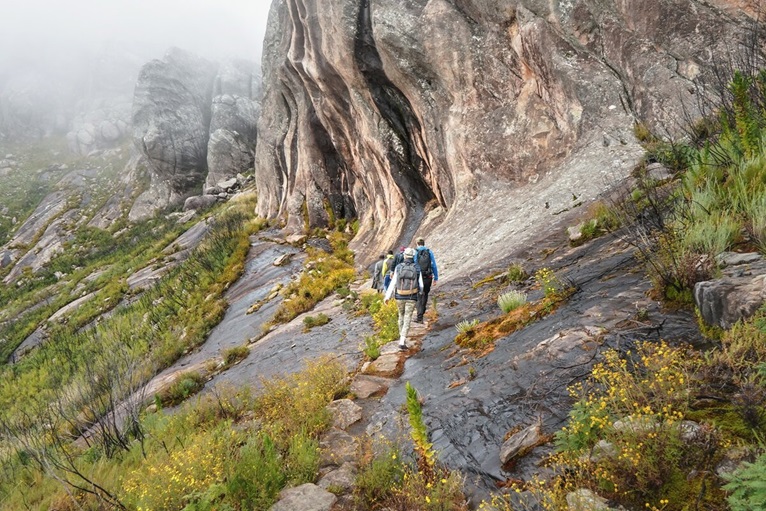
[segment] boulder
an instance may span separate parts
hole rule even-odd
[[[221,189],[225,191],[229,191],[234,189],[238,187],[239,183],[236,177],[232,177],[228,179],[217,183],[216,186]]]
[[[269,511],[330,511],[337,500],[335,495],[320,487],[311,483],[307,483],[296,487],[285,489],[280,494],[280,500],[275,504],[269,508]]]
[[[362,419],[362,408],[349,399],[340,399],[330,403],[327,407],[329,409],[333,419],[333,427],[344,430]]]
[[[362,368],[363,374],[385,377],[398,377],[403,371],[405,358],[403,354],[399,352],[394,342],[394,347],[392,352],[382,354],[376,359]]]
[[[609,511],[612,509],[607,504],[607,500],[599,496],[589,489],[581,489],[568,493],[566,496],[567,507],[569,511]]]
[[[541,428],[541,424],[538,422],[514,434],[504,442],[500,450],[500,461],[503,466],[516,457],[523,456],[540,443],[542,439]]]
[[[357,441],[354,437],[342,430],[335,428],[331,428],[328,432],[323,435],[320,441],[320,448],[321,452],[320,461],[320,467],[336,466],[340,466],[347,462],[353,462],[357,461],[358,453],[358,445]]]
[[[358,399],[366,399],[372,397],[379,397],[385,395],[391,383],[390,379],[381,377],[359,374],[352,381],[350,390]]]
[[[286,237],[285,240],[289,244],[297,246],[303,245],[307,241],[308,237],[303,234],[293,234]]]
[[[673,173],[664,165],[658,162],[654,162],[647,165],[646,170],[646,177],[652,180],[660,182],[669,180],[674,177]]]
[[[226,179],[236,173],[252,168],[253,164],[253,148],[247,139],[236,132],[224,129],[218,129],[211,134],[208,146],[207,163],[209,172],[206,183],[209,185]]]
[[[204,195],[200,196],[196,196],[188,197],[184,202],[183,211],[195,210],[202,210],[206,209],[210,207],[218,202],[218,198],[216,196],[208,195]]]
[[[282,266],[288,263],[292,258],[294,254],[290,253],[286,253],[279,256],[274,260],[272,264],[277,267]]]
[[[766,266],[762,262],[758,266],[747,271],[730,271],[727,276],[710,281],[698,282],[694,288],[694,299],[702,317],[707,324],[727,329],[734,325],[737,321],[750,317],[761,307],[766,299]]]
[[[354,487],[357,470],[356,466],[352,463],[346,462],[339,468],[331,471],[320,479],[317,484],[322,488],[327,489],[331,487],[340,488],[345,491],[349,491]]]

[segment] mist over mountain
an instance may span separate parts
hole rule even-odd
[[[0,54],[0,140],[26,140],[77,131],[90,122],[88,114],[95,110],[108,109],[97,117],[127,122],[133,92],[141,66],[150,60],[162,58],[169,48],[177,47],[214,61],[241,59],[259,62],[267,12],[270,2],[263,0],[252,2],[234,1],[197,3],[193,6],[180,2],[100,2],[86,0],[73,3],[32,2],[5,7],[3,12],[4,28],[0,36],[0,46],[5,49]],[[75,151],[80,151],[80,144],[70,144]]]

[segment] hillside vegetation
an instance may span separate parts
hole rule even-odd
[[[193,222],[178,224],[171,215],[106,231],[80,226],[67,247],[46,268],[0,290],[0,360],[0,509],[236,510],[269,509],[283,488],[318,480],[321,437],[332,425],[327,403],[350,394],[346,369],[332,357],[308,363],[302,372],[263,382],[261,390],[223,385],[189,400],[205,383],[202,374],[187,373],[162,395],[146,396],[144,386],[155,374],[201,344],[226,311],[225,290],[242,274],[252,235],[267,224],[253,214],[257,196],[250,190],[206,213],[212,229],[186,257],[174,264],[163,254]],[[703,351],[674,341],[638,342],[627,351],[607,350],[587,378],[571,387],[573,404],[567,425],[551,438],[556,450],[533,481],[510,481],[481,509],[604,509],[608,506],[668,511],[761,509],[765,501],[766,458],[762,444],[766,429],[766,307],[727,331],[701,325],[713,348]],[[655,297],[674,307],[692,307],[693,284],[718,275],[717,256],[726,250],[766,251],[766,73],[734,73],[717,111],[690,129],[690,137],[670,144],[637,126],[636,133],[645,141],[648,157],[623,195],[592,210],[583,227],[586,240],[612,232],[635,247],[653,284]],[[418,391],[408,384],[406,403],[412,447],[366,445],[346,509],[467,510],[464,476],[440,465],[429,436]],[[377,358],[383,345],[395,338],[395,309],[375,295],[356,296],[348,287],[353,277],[353,255],[347,248],[348,237],[337,232],[325,233],[331,253],[309,250],[310,269],[284,292],[289,298],[277,311],[272,324],[291,321],[337,290],[375,325],[363,348],[369,359]],[[497,340],[553,313],[577,290],[546,267],[530,278],[520,267],[511,267],[501,281],[533,281],[544,295],[536,302],[520,292],[499,295],[497,318],[460,324],[454,342],[480,358]],[[93,297],[57,323],[45,325],[46,341],[13,364],[5,362],[18,346],[67,303],[93,292]],[[151,287],[131,290],[126,277],[138,269],[168,267]],[[28,202],[14,203],[24,215],[47,190],[28,184]],[[219,372],[247,355],[246,347],[228,352]],[[658,179],[646,169],[651,163],[662,163],[671,173]],[[303,322],[307,330],[333,319],[319,316]]]

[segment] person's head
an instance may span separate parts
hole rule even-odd
[[[388,250],[387,254],[393,256],[394,253],[393,250]]]
[[[405,251],[407,247],[403,246],[401,246],[400,249],[400,253],[406,252]]]
[[[416,241],[416,244],[419,246],[424,246],[425,244],[424,238],[422,237],[418,237]]]
[[[384,254],[380,254],[379,259],[382,260],[386,257],[385,256]]]
[[[415,254],[415,250],[412,248],[406,248],[404,251],[404,258],[407,259],[414,259]]]

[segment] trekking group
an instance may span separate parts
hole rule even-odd
[[[381,255],[373,270],[373,280],[372,287],[384,293],[384,303],[393,297],[396,301],[398,309],[399,345],[400,350],[407,350],[406,337],[414,314],[416,323],[423,323],[428,300],[428,296],[433,282],[438,281],[438,271],[433,252],[425,246],[424,238],[417,238],[416,243],[416,248],[401,247],[398,254],[394,255],[393,250],[389,250],[387,255]]]

